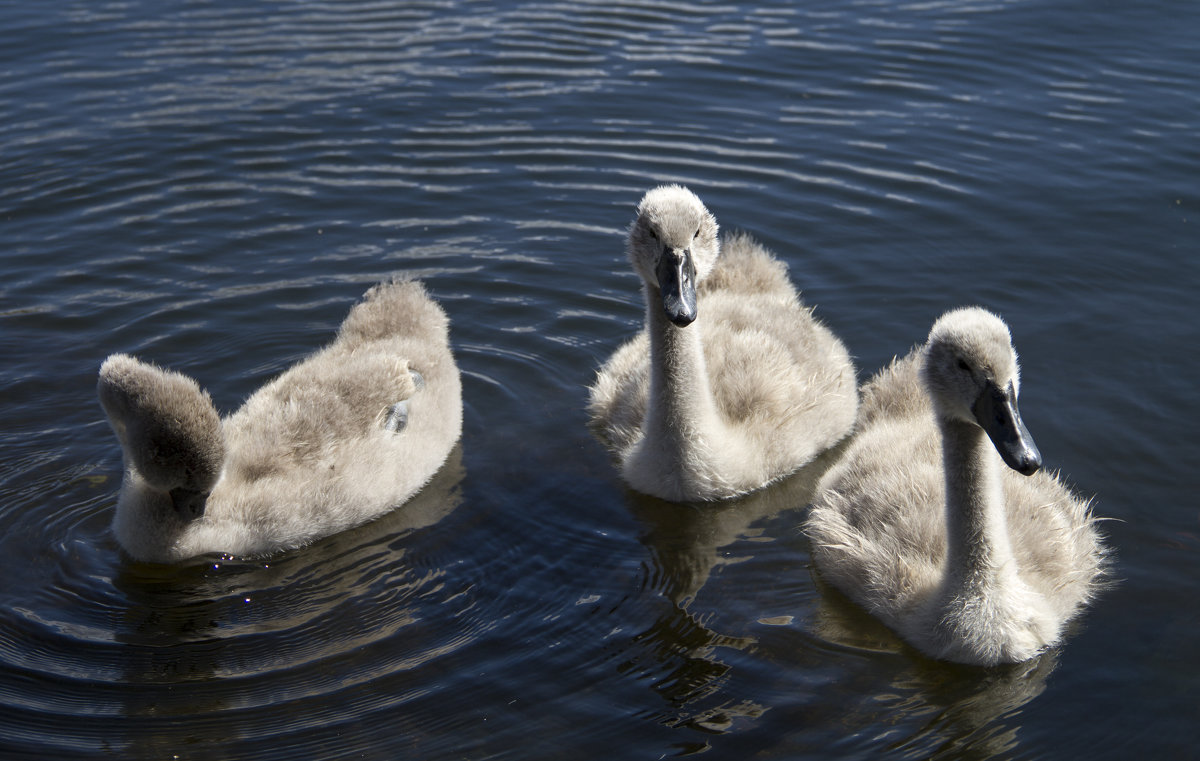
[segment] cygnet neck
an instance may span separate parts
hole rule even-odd
[[[1016,565],[1009,539],[1001,481],[1001,462],[985,432],[975,424],[959,421],[941,420],[941,427],[946,488],[947,548],[947,580],[950,592],[956,591],[974,596],[1016,574]]]
[[[647,323],[650,342],[650,394],[643,434],[647,440],[662,442],[678,457],[694,446],[711,438],[707,433],[720,425],[705,363],[700,319],[685,327],[676,326],[668,318],[662,306],[662,299],[657,289],[646,285]]]

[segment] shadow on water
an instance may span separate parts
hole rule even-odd
[[[376,711],[412,699],[413,691],[401,684],[404,673],[436,662],[471,638],[448,620],[470,605],[469,593],[449,578],[436,559],[423,555],[422,532],[446,518],[462,503],[463,456],[460,443],[427,487],[412,500],[377,520],[298,550],[254,561],[209,556],[178,567],[124,562],[112,582],[124,599],[123,619],[115,623],[115,639],[126,646],[122,693],[127,744],[121,751],[128,757],[171,757],[182,746],[189,748],[189,757],[226,757],[239,743],[331,726],[355,728]]]

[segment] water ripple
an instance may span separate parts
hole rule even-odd
[[[234,716],[243,737],[283,735],[297,727],[343,722],[357,710],[367,714],[413,697],[411,690],[334,711],[338,696],[447,658],[476,639],[487,627],[430,626],[432,620],[470,619],[476,604],[469,585],[421,553],[413,532],[441,521],[456,507],[463,465],[455,458],[415,500],[373,524],[332,538],[308,549],[256,564],[215,559],[177,569],[131,565],[112,570],[112,541],[106,541],[108,559],[92,550],[95,536],[66,553],[55,586],[9,593],[0,634],[0,659],[23,686],[18,693],[5,688],[2,700],[24,720],[26,738],[44,747],[56,747],[53,736],[38,736],[32,728],[71,719],[85,724],[100,716],[117,717],[127,723],[139,716],[193,715],[203,722],[206,713]],[[190,685],[187,695],[156,692],[153,686]]]

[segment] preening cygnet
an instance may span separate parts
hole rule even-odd
[[[854,369],[844,345],[801,302],[783,264],[747,235],[727,236],[721,244],[715,219],[696,195],[679,185],[651,189],[641,201],[628,235],[627,254],[642,282],[646,303],[645,328],[603,364],[591,389],[590,412],[594,430],[618,458],[623,479],[637,491],[673,501],[723,500],[756,490],[799,469],[848,434],[854,422],[857,404]]]
[[[461,379],[448,344],[448,319],[417,281],[401,281],[377,285],[350,312],[333,342],[256,391],[238,411],[221,420],[208,394],[192,379],[123,354],[112,354],[100,368],[97,394],[123,449],[125,471],[113,527],[119,543],[134,559],[167,563],[210,552],[254,557],[302,545],[370,520],[405,502],[435,474],[460,436],[462,424]]]

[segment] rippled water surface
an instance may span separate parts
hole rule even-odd
[[[52,2],[0,4],[0,742],[0,758],[647,759],[696,754],[729,759],[1022,758],[1185,758],[1200,740],[1200,515],[1196,507],[1200,253],[1200,5],[1181,2],[994,1],[737,3],[337,2]],[[920,339],[943,309],[978,302],[1006,316],[1023,360],[1022,411],[1050,467],[1062,470],[1105,518],[1119,581],[1074,625],[1064,646],[1024,666],[992,670],[944,666],[921,657],[820,584],[799,526],[826,458],[785,482],[737,503],[676,506],[628,493],[584,423],[585,390],[597,365],[641,324],[640,291],[623,257],[623,232],[643,191],[665,180],[689,184],[727,228],[750,231],[785,259],[806,300],[852,349],[862,380]],[[418,499],[372,524],[263,561],[208,557],[175,568],[137,564],[121,554],[109,527],[120,479],[120,451],[95,398],[96,369],[110,352],[125,351],[196,376],[224,411],[330,338],[346,311],[370,284],[398,272],[421,276],[449,313],[466,398],[463,442]]]

